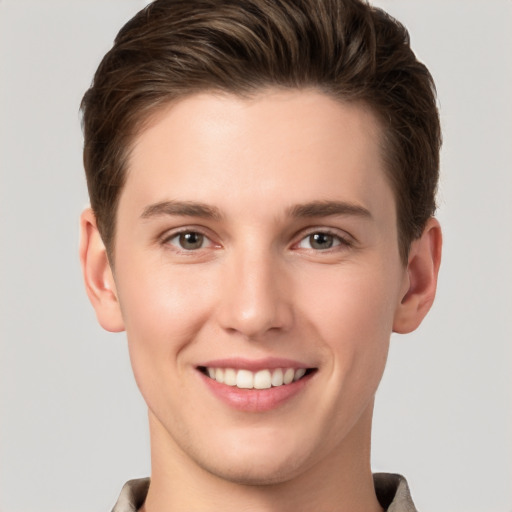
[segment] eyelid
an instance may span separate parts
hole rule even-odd
[[[335,247],[341,246],[344,247],[351,247],[358,243],[356,239],[346,231],[340,229],[323,226],[314,226],[301,230],[299,234],[294,237],[292,248],[296,247],[307,237],[317,233],[326,234],[337,238],[341,243]],[[169,245],[170,240],[184,233],[198,233],[205,237],[209,242],[209,246],[221,247],[220,243],[215,241],[215,237],[210,230],[203,226],[191,225],[186,225],[166,230],[156,238],[161,245]],[[183,253],[196,252],[209,247],[194,250],[181,249]],[[180,251],[179,247],[175,246],[177,251]],[[320,252],[319,250],[311,249],[316,252]],[[329,249],[324,250],[326,253]]]
[[[191,225],[182,226],[168,230],[158,237],[158,241],[163,245],[173,246],[177,252],[188,253],[196,252],[213,247],[220,247],[220,244],[215,242],[213,239],[214,238],[209,230],[203,227]],[[201,235],[209,241],[208,247],[203,247],[199,249],[191,250],[187,250],[170,243],[171,240],[185,233],[196,233]]]
[[[306,238],[314,234],[324,234],[332,236],[339,240],[339,244],[331,248],[322,250],[310,249],[316,252],[327,252],[330,250],[336,250],[337,247],[347,248],[353,247],[356,242],[355,238],[345,231],[333,228],[319,226],[315,226],[302,231],[296,238],[296,242],[294,242],[293,247],[297,247]]]

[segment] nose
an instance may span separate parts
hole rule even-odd
[[[224,330],[241,335],[246,339],[253,340],[262,339],[271,333],[275,333],[288,330],[293,322],[292,293],[292,282],[279,259],[272,256],[271,251],[246,251],[239,254],[234,254],[226,261],[223,276],[222,288],[219,292],[220,302],[218,313],[219,322]]]

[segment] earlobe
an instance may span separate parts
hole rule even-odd
[[[430,217],[420,238],[412,242],[408,260],[405,291],[396,311],[393,326],[393,331],[399,333],[407,333],[416,329],[420,324],[432,306],[436,293],[437,281],[441,258],[442,240],[442,235],[439,223],[436,219]]]
[[[124,330],[124,326],[112,271],[108,259],[106,250],[97,227],[96,218],[92,210],[88,208],[82,214],[80,220],[80,258],[85,286],[88,297],[95,310],[98,321],[103,328],[112,332],[119,332]]]

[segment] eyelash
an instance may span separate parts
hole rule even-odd
[[[176,248],[177,251],[183,253],[192,253],[205,247],[199,247],[195,249],[187,249],[178,245],[180,243],[172,244],[171,241],[177,239],[185,235],[195,235],[201,237],[201,242],[208,241],[210,246],[216,245],[211,241],[210,237],[201,231],[196,229],[186,228],[181,229],[166,236],[162,239],[162,245],[171,245]]]
[[[334,245],[325,249],[303,248],[307,250],[312,250],[316,252],[331,252],[338,247],[341,249],[353,247],[354,243],[348,236],[343,236],[338,233],[328,229],[323,228],[317,228],[311,230],[302,237],[296,245],[297,246],[306,240],[316,235],[320,235],[330,237],[332,237],[333,241],[338,243]]]
[[[354,243],[349,237],[343,236],[328,229],[317,228],[311,230],[305,234],[301,234],[299,241],[293,244],[293,248],[297,247],[300,248],[300,244],[316,235],[331,237],[334,243],[332,246],[324,249],[311,247],[301,247],[303,249],[320,253],[323,252],[330,252],[335,251],[338,246],[341,249],[353,247]],[[184,228],[162,238],[162,245],[171,245],[179,252],[187,254],[193,253],[209,247],[200,247],[187,249],[178,245],[182,236],[187,235],[195,235],[201,237],[201,246],[206,240],[209,246],[216,246],[209,236],[200,230],[191,228]],[[179,239],[176,245],[170,242],[175,239]]]

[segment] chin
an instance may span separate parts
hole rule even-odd
[[[289,430],[281,426],[276,428],[235,429],[217,436],[210,431],[209,446],[202,445],[204,449],[199,452],[196,448],[202,443],[194,443],[190,454],[203,469],[228,481],[246,485],[266,485],[283,483],[292,479],[304,471],[314,463],[320,447],[311,442],[312,437],[305,434],[301,429],[293,435]]]
[[[222,464],[215,463],[209,464],[208,462],[202,463],[198,461],[202,466],[204,470],[215,476],[234,483],[241,485],[257,486],[282,484],[294,478],[300,471],[303,466],[297,459],[293,460],[289,458],[283,461],[279,461],[275,459],[264,463],[254,463],[254,460],[244,460],[231,461],[228,459],[224,460]]]

